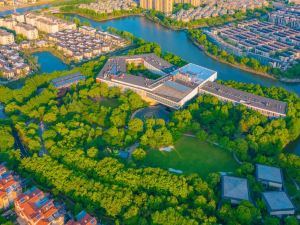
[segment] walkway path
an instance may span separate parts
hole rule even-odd
[[[234,152],[233,155],[233,156],[236,161],[239,165],[243,164],[243,162],[241,162],[238,158]]]

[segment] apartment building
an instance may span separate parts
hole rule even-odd
[[[177,4],[191,4],[193,6],[197,7],[201,5],[202,4],[201,0],[174,0],[174,3]]]
[[[79,27],[78,31],[85,35],[87,35],[94,36],[97,30],[95,28],[87,26],[82,26],[80,27]]]
[[[276,25],[287,26],[288,26],[294,29],[300,29],[300,5],[294,5],[296,6],[285,7],[279,10],[269,13],[269,21],[275,23]]]
[[[25,23],[25,18],[24,14],[15,13],[13,14],[12,15],[12,19],[20,23]]]
[[[12,33],[5,31],[7,30],[0,29],[0,45],[8,45],[14,43],[14,35]]]
[[[64,225],[64,215],[60,211],[59,207],[55,206],[54,201],[46,194],[37,188],[34,187],[29,190],[19,195],[15,201],[15,210],[18,217],[17,222],[22,225],[34,225],[38,224],[53,225]]]
[[[173,0],[141,0],[140,3],[140,7],[144,9],[151,10],[159,11],[164,13],[167,14],[171,14],[173,10]]]
[[[261,21],[253,19],[234,24],[229,24],[219,27],[213,28],[205,33],[221,48],[233,54],[241,56],[246,56],[258,59],[260,61],[265,64],[269,64],[275,67],[286,69],[300,59],[300,30],[290,28],[289,26],[282,26],[269,22]]]
[[[53,16],[42,14],[32,13],[29,13],[25,14],[25,22],[37,28],[38,30],[43,32],[52,34],[57,32],[60,31],[69,29],[70,30],[74,30],[77,28],[75,23],[63,20]]]
[[[1,18],[0,16],[0,27],[5,27],[5,28],[13,30],[13,29],[17,22],[11,18]]]
[[[17,180],[12,174],[11,172],[6,169],[7,168],[2,165],[0,165],[0,210],[9,208],[10,206],[17,197],[18,194],[21,193],[22,190],[20,184]]]
[[[15,25],[14,29],[16,32],[16,33],[24,36],[29,40],[35,40],[39,38],[38,30],[34,27],[28,24],[23,23],[19,23]]]

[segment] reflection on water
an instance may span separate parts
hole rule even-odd
[[[67,65],[62,61],[51,53],[49,52],[37,52],[39,53],[34,53],[33,56],[37,57],[38,64],[40,65],[40,69],[42,73],[50,73],[56,71],[60,71],[69,69]]]

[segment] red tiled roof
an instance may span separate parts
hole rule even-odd
[[[54,206],[53,201],[53,200],[47,198],[47,197],[42,191],[38,189],[33,189],[35,190],[32,190],[28,193],[26,193],[19,195],[15,203],[19,206],[22,213],[26,217],[28,221],[33,221],[37,224],[35,225],[40,225],[49,224],[49,218],[53,217],[55,213],[59,212],[58,211],[58,208]]]

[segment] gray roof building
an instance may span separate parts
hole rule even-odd
[[[275,187],[282,188],[283,183],[283,179],[281,169],[276,167],[269,166],[260,164],[256,164],[256,176],[257,180],[261,182],[270,186]]]
[[[234,102],[232,103],[242,104],[251,109],[258,111],[263,114],[270,117],[278,117],[282,116],[285,117],[287,112],[287,108],[288,106],[286,102],[284,102],[264,97],[260,96],[244,91],[243,91],[213,82],[207,82],[200,88],[204,92],[215,96],[225,101]]]
[[[76,73],[60,77],[57,78],[52,80],[51,82],[55,87],[59,89],[61,88],[65,88],[71,86],[73,84],[77,84],[78,82],[86,79],[85,75],[84,77],[79,71],[78,73]]]
[[[250,197],[248,183],[247,179],[243,178],[236,177],[230,176],[222,176],[222,197],[223,199],[227,199],[231,201],[231,203],[235,204],[239,204],[241,201],[245,200],[250,201]]]
[[[287,215],[293,215],[295,212],[295,208],[293,204],[285,192],[281,191],[277,191],[279,192],[266,192],[262,193],[263,198],[266,203],[268,212],[272,215],[280,216]]]

